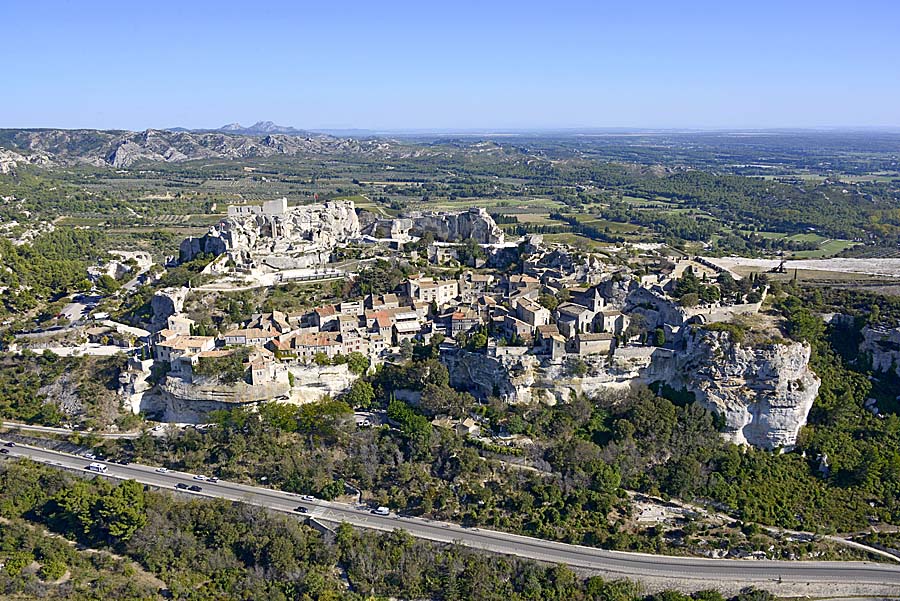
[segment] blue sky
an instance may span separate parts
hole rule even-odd
[[[900,1],[843,2],[794,0],[742,2],[643,1],[545,2],[518,1],[381,2],[196,2],[75,0],[68,2],[5,0],[0,11],[4,44],[0,88],[0,127],[87,127],[142,129],[150,127],[216,127],[236,120],[246,125],[261,119],[304,128],[437,129],[522,129],[571,127],[738,128],[845,126],[900,126]]]

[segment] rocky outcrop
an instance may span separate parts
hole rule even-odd
[[[860,345],[860,352],[868,355],[871,359],[872,368],[876,371],[885,372],[893,372],[900,377],[900,328],[867,327],[862,328],[862,341]]]
[[[153,363],[151,359],[142,360],[130,357],[126,369],[121,372],[119,378],[119,394],[122,398],[123,408],[135,414],[139,414],[145,408],[144,399],[150,392],[153,387],[149,380]]]
[[[608,278],[601,282],[598,287],[599,292],[605,298],[607,308],[621,310],[625,307],[629,293],[638,287],[637,282],[630,277],[623,275]]]
[[[519,403],[528,403],[538,400],[535,389],[539,359],[533,355],[526,354],[523,346],[521,353],[497,356],[492,356],[460,350],[455,350],[444,353],[441,357],[448,369],[451,385],[461,390],[465,390],[482,399],[493,396],[512,404]]]
[[[411,234],[420,235],[430,231],[436,240],[445,242],[464,241],[472,239],[481,244],[498,244],[504,242],[504,233],[484,208],[472,208],[464,212],[439,212],[415,213],[408,216],[412,223]]]
[[[180,247],[180,261],[187,261],[202,253],[217,255],[227,254],[236,265],[244,267],[258,267],[265,264],[274,269],[302,268],[321,265],[327,262],[334,247],[343,242],[360,234],[359,222],[352,201],[337,201],[321,204],[295,206],[280,214],[254,214],[230,216],[211,228],[204,237],[184,239]]]
[[[665,381],[672,387],[692,392],[698,402],[724,418],[726,436],[737,444],[748,444],[767,449],[793,446],[817,395],[821,381],[809,368],[811,348],[807,343],[787,342],[749,348],[734,342],[728,332],[690,328],[684,339],[685,349],[673,354]]]
[[[297,364],[289,366],[288,370],[293,379],[293,385],[290,390],[290,401],[297,403],[305,403],[319,400],[325,396],[337,397],[348,389],[359,376],[350,371],[346,364],[327,366]]]
[[[289,394],[289,384],[285,381],[273,381],[260,384],[252,384],[242,381],[234,383],[225,384],[214,378],[195,379],[190,381],[168,375],[160,386],[162,390],[183,401],[192,402],[212,402],[233,405],[251,403],[285,397]]]
[[[14,172],[19,164],[27,164],[45,166],[51,164],[51,160],[45,154],[32,154],[24,155],[1,148],[0,149],[0,174],[6,174]]]
[[[451,384],[483,399],[493,395],[510,403],[567,402],[573,394],[595,395],[605,390],[621,390],[637,384],[665,383],[674,388],[691,392],[699,403],[723,417],[725,425],[724,435],[737,444],[748,444],[767,449],[793,446],[818,393],[820,380],[809,368],[810,346],[793,342],[751,348],[734,343],[727,332],[710,331],[689,326],[681,348],[677,350],[652,347],[621,347],[610,356],[604,354],[553,361],[547,355],[538,355],[523,347],[505,347],[499,356],[456,350],[445,352],[440,358],[448,367]]]
[[[627,389],[635,383],[646,381],[643,377],[651,375],[652,355],[672,355],[670,350],[641,347],[637,360],[627,353],[621,357],[598,354],[579,358],[586,372],[576,376],[570,361],[552,362],[548,356],[535,354],[525,347],[506,347],[495,356],[461,350],[453,350],[442,354],[441,359],[448,368],[451,386],[465,390],[482,399],[493,396],[511,404],[524,404],[540,402],[551,404],[567,402],[574,395],[594,396],[604,390]]]
[[[167,288],[157,291],[151,299],[151,309],[152,315],[151,328],[155,331],[165,327],[169,316],[182,312],[184,302],[188,292],[188,288]]]

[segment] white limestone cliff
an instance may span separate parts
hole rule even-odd
[[[235,264],[247,267],[256,267],[264,264],[275,269],[301,268],[321,265],[327,262],[331,252],[338,244],[360,235],[360,228],[353,201],[335,201],[322,204],[295,206],[280,214],[250,214],[229,216],[213,227],[203,237],[185,239],[180,246],[180,259],[186,262],[201,253],[216,255],[228,254]]]
[[[418,236],[426,232],[431,232],[437,241],[450,242],[461,242],[471,239],[480,244],[499,244],[504,242],[504,233],[485,209],[473,207],[467,211],[461,212],[431,212],[410,214],[409,218],[412,222],[411,232]]]
[[[808,344],[788,341],[751,347],[735,343],[728,332],[691,328],[684,338],[685,349],[673,355],[666,381],[670,386],[691,391],[698,402],[724,418],[724,435],[737,444],[748,444],[767,449],[793,446],[817,395],[821,382],[809,367],[811,349]]]
[[[521,346],[519,352],[506,349],[506,355],[496,357],[458,350],[446,353],[441,358],[448,367],[451,384],[469,391],[481,398],[495,396],[510,403],[567,402],[573,394],[595,395],[602,390],[626,389],[635,384],[661,382],[693,393],[697,402],[723,418],[725,426],[723,435],[736,444],[747,444],[766,449],[793,446],[818,393],[820,380],[809,368],[810,348],[807,343],[787,342],[751,347],[734,343],[728,333],[689,327],[681,348],[677,350],[651,347],[626,347],[618,349],[611,355],[595,355],[579,358],[583,372],[575,376],[567,361],[553,362],[546,356],[532,354]]]

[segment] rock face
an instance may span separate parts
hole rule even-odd
[[[862,331],[863,340],[860,345],[860,352],[870,355],[873,370],[883,372],[893,372],[900,377],[900,328],[889,329],[865,326]]]
[[[31,164],[43,166],[51,164],[51,160],[46,155],[40,154],[33,154],[25,155],[0,148],[0,174],[14,173],[19,164]]]
[[[668,385],[693,392],[697,401],[724,418],[727,437],[737,444],[748,444],[767,449],[793,446],[819,390],[820,380],[809,368],[810,346],[804,343],[771,344],[760,348],[748,348],[732,342],[729,333],[690,328],[684,339],[685,349],[673,354],[667,380]]]
[[[473,239],[480,244],[498,244],[504,242],[504,233],[484,208],[472,208],[467,211],[458,213],[444,212],[414,213],[408,217],[412,220],[412,233],[418,236],[430,231],[436,240],[446,242],[463,241]]]
[[[123,400],[123,407],[135,414],[139,414],[144,407],[144,399],[153,387],[148,380],[150,376],[153,362],[151,359],[142,360],[130,357],[127,369],[121,372],[119,378],[119,393]]]
[[[289,396],[291,401],[300,404],[316,401],[327,395],[334,398],[347,391],[353,383],[359,376],[350,371],[346,364],[327,366],[309,365],[300,364],[289,366],[288,371],[292,374],[294,383],[290,390]]]
[[[692,392],[699,403],[723,417],[726,427],[724,435],[736,444],[748,444],[767,449],[793,446],[818,392],[820,380],[809,368],[810,346],[799,343],[774,344],[758,348],[748,348],[732,342],[728,334],[687,326],[682,346],[678,350],[650,347],[625,347],[615,350],[612,356],[594,355],[581,358],[585,370],[578,375],[573,374],[566,361],[551,361],[547,355],[535,355],[523,347],[504,347],[499,356],[455,350],[442,354],[441,359],[448,367],[451,384],[482,398],[495,395],[509,403],[567,402],[573,394],[594,395],[601,391],[626,389],[635,384],[663,382],[675,388]]]
[[[327,262],[331,252],[337,244],[359,235],[360,231],[358,219],[352,201],[337,201],[323,204],[307,205],[294,207],[281,214],[253,214],[229,216],[213,227],[202,238],[189,238],[183,241],[180,247],[180,261],[190,260],[202,252],[217,255],[228,254],[237,266],[250,268],[265,265],[277,269],[301,268],[321,265]]]
[[[188,292],[187,288],[168,288],[157,291],[151,299],[151,308],[152,314],[151,329],[156,330],[165,327],[168,317],[181,312]]]
[[[441,359],[448,368],[451,385],[459,389],[467,390],[479,398],[494,396],[512,404],[519,403],[528,403],[538,400],[535,390],[537,371],[540,362],[536,356],[523,353],[496,357],[462,350],[455,350],[441,355]]]

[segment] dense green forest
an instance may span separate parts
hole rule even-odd
[[[51,426],[58,426],[64,421],[90,428],[104,428],[114,424],[134,423],[137,418],[122,412],[117,392],[119,375],[125,364],[125,357],[60,357],[49,351],[38,354],[26,351],[21,354],[0,354],[0,417],[7,420]],[[61,399],[66,399],[67,411],[63,411],[60,404]]]
[[[359,532],[342,524],[331,541],[293,518],[274,514],[253,506],[219,500],[179,500],[169,495],[147,491],[133,481],[111,484],[100,478],[85,480],[25,461],[0,465],[0,556],[6,564],[0,572],[0,594],[9,597],[63,598],[80,600],[121,599],[243,599],[358,600],[380,598],[455,600],[664,601],[725,601],[716,591],[703,591],[691,597],[674,591],[645,595],[637,583],[581,577],[565,566],[547,566],[513,558],[488,555],[453,545],[440,545],[416,540],[399,530],[392,533]],[[60,538],[52,538],[31,523],[86,546],[116,554],[90,559]],[[735,597],[735,601],[773,601],[774,596],[753,588]],[[135,561],[145,575],[122,558]]]
[[[33,309],[41,303],[62,294],[89,290],[91,285],[87,278],[86,268],[104,254],[103,242],[105,237],[101,232],[90,230],[60,229],[40,235],[32,244],[15,245],[6,239],[0,237],[0,254],[5,269],[0,270],[0,287],[9,287],[2,295],[3,301],[0,310],[0,315],[21,313]]]

